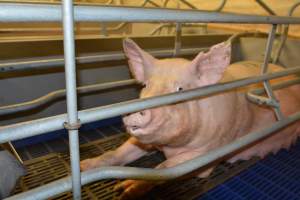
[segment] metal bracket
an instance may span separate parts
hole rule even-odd
[[[78,120],[76,123],[72,124],[68,123],[69,122],[64,122],[63,125],[65,129],[70,130],[78,130],[81,126],[82,125],[79,119]]]
[[[261,105],[267,105],[273,107],[275,113],[278,120],[280,120],[284,118],[284,117],[280,109],[280,104],[278,100],[276,98],[274,94],[271,86],[269,82],[270,81],[264,81],[263,84],[268,97],[261,96],[251,93],[251,91],[247,93],[247,98],[252,102]],[[269,33],[264,60],[264,61],[262,65],[262,69],[261,74],[263,75],[267,73],[268,71],[268,65],[272,48],[273,41],[275,37],[277,25],[273,24]]]
[[[260,105],[264,105],[269,106],[275,108],[279,108],[280,106],[280,104],[278,100],[274,99],[272,99],[265,97],[259,95],[253,94],[253,91],[249,91],[246,96],[249,101],[256,104]]]

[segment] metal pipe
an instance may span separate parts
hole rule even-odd
[[[232,142],[226,145],[213,150],[206,154],[180,164],[174,167],[159,169],[140,168],[130,167],[118,167],[114,166],[106,167],[102,167],[83,172],[81,180],[83,185],[99,180],[116,178],[121,179],[138,179],[155,181],[173,179],[189,173],[225,156],[255,142],[265,138],[273,134],[277,131],[299,120],[300,118],[300,111],[282,120],[276,122],[270,126],[261,130],[256,131],[239,138]],[[8,198],[5,200],[22,200],[45,199],[70,190],[71,182],[69,177],[67,177],[48,184]]]
[[[21,103],[17,104],[9,105],[0,107],[0,116],[4,115],[11,114],[28,110],[33,109],[46,104],[52,101],[56,100],[60,98],[65,97],[65,89],[60,89],[62,90],[57,90],[47,94],[34,100]],[[111,82],[78,87],[77,89],[77,93],[80,94],[85,94],[98,91],[116,88],[118,87],[129,86],[137,83],[135,79],[131,79],[127,80]],[[258,94],[255,89],[254,91],[249,91],[247,94],[247,98],[249,95],[249,100],[253,102],[254,103],[264,104],[264,102],[260,101],[255,101],[259,98],[256,96],[263,93]],[[292,82],[292,84],[295,84],[300,83],[300,79]],[[278,86],[276,84],[275,86],[271,85],[272,89],[276,90]],[[256,95],[253,99],[252,97],[253,95]],[[285,84],[281,87],[286,87]],[[263,102],[261,103],[258,102]]]
[[[197,7],[185,0],[178,0],[178,2],[180,2],[184,4],[190,8],[193,9],[199,9]]]
[[[292,17],[267,16],[247,15],[243,14],[221,13],[193,10],[164,9],[162,8],[141,8],[129,7],[107,6],[74,6],[74,16],[76,21],[90,21],[113,22],[121,21],[126,22],[183,22],[181,23],[191,22],[224,23],[270,24],[300,24],[300,18]],[[56,21],[60,21],[61,15],[60,6],[56,5],[39,5],[31,4],[33,5],[17,4],[2,4],[0,8],[0,22],[13,22]]]
[[[21,59],[6,61],[0,64],[0,73],[19,71],[32,70],[48,69],[58,67],[62,67],[64,63],[64,58],[61,56],[53,56],[51,57],[46,57],[30,59]],[[125,56],[123,52],[115,52],[113,53],[106,53],[102,54],[98,53],[87,54],[83,56],[76,57],[76,63],[81,64],[106,61],[124,60]],[[170,49],[163,50],[149,50],[148,52],[157,57],[165,57],[173,55],[174,50]],[[185,48],[187,49],[182,49],[179,55],[186,56],[184,55],[189,55],[198,53],[198,52],[206,50],[210,48]]]
[[[284,25],[281,38],[277,52],[276,52],[273,60],[272,63],[277,63],[279,59],[284,46],[288,36],[289,26],[290,25]],[[300,2],[295,3],[290,9],[289,8],[288,16],[292,16],[293,13],[298,6],[300,6]]]
[[[275,90],[281,89],[287,87],[297,84],[300,84],[300,78],[296,78],[296,79],[286,81],[276,84],[272,85],[272,89]],[[259,89],[255,89],[248,92],[251,92],[252,94],[261,95],[265,92],[264,88],[257,88]]]
[[[257,89],[256,89],[248,91],[246,95],[247,99],[253,103],[261,105],[266,105],[274,107],[278,107],[279,105],[279,103],[271,100],[271,99],[265,97],[260,95],[264,94],[265,90],[265,88],[259,88]],[[275,90],[280,89],[300,83],[300,78],[282,82],[278,84],[272,85],[271,86],[272,89]]]
[[[277,16],[276,15],[276,14],[266,3],[261,0],[255,0],[261,7],[271,15]]]
[[[275,37],[277,25],[272,25],[271,30],[270,28],[269,36],[267,42],[264,60],[262,65],[262,69],[261,73],[265,75],[268,71],[268,67],[272,49],[273,43]],[[283,119],[284,115],[282,113],[280,109],[280,104],[278,100],[276,98],[274,94],[270,85],[269,80],[268,82],[267,80],[263,82],[264,87],[270,101],[272,101],[273,107],[274,110],[277,118],[279,120]],[[263,100],[262,98],[261,100]]]
[[[256,76],[230,82],[217,84],[185,91],[178,93],[173,93],[155,97],[133,100],[95,108],[79,111],[78,114],[82,124],[118,116],[146,109],[183,101],[227,91],[240,87],[272,79],[281,77],[300,72],[300,67],[299,67],[273,73]],[[10,125],[0,127],[0,143],[11,141],[41,134],[61,129],[63,128],[63,124],[66,120],[66,114],[62,114],[54,116]]]
[[[49,102],[60,98],[65,96],[65,90],[57,90],[36,99],[30,101],[17,104],[9,105],[0,107],[0,116],[2,115],[11,114],[28,110],[36,108]],[[88,86],[78,87],[77,92],[81,94],[107,89],[113,88],[121,86],[126,86],[131,85],[135,83],[134,79],[116,82],[99,84],[92,85]],[[240,37],[247,36],[265,36],[267,33],[257,32],[245,32],[241,33],[235,34],[228,39],[228,42],[232,43],[235,40]],[[115,54],[110,57],[106,57],[109,59],[115,58],[116,59],[120,58],[125,59],[123,53],[118,53],[120,54]],[[86,58],[90,58],[87,56],[85,57],[78,57],[77,60],[78,63],[82,63]],[[203,50],[208,50],[206,49],[196,49],[195,52],[190,52],[191,53],[197,53]],[[155,55],[158,56],[160,52],[150,52]],[[13,69],[9,62],[5,64],[9,66],[9,69]],[[184,48],[183,52],[184,54],[186,50]],[[105,57],[100,57],[101,58],[107,59]],[[46,63],[46,62],[41,62],[41,64]],[[177,55],[182,53],[178,52],[180,53],[176,53]],[[53,59],[56,61],[59,59]],[[175,46],[175,51],[177,49]],[[92,57],[94,56],[89,56]],[[63,63],[63,59],[62,60]]]
[[[9,105],[0,107],[0,116],[6,115],[8,114],[12,114],[33,109],[46,104],[52,101],[56,100],[65,96],[66,89],[61,89],[61,90],[57,90],[49,93],[48,94],[33,100],[17,104]],[[91,85],[79,87],[77,88],[77,92],[80,94],[84,94],[103,90],[112,89],[117,87],[126,86],[132,85],[137,83],[134,79],[130,79],[128,80],[118,81]]]
[[[114,27],[111,27],[105,29],[108,31],[115,31],[120,30],[120,29],[125,27],[128,23],[123,22],[118,25]],[[149,3],[156,7],[160,7],[159,5],[154,2],[150,0],[144,0],[144,1],[140,7],[144,7],[148,4],[146,3]]]
[[[177,23],[176,26],[175,42],[174,45],[174,52],[173,56],[175,56],[175,57],[179,55],[181,50],[181,36],[182,28],[181,23]]]
[[[65,72],[66,86],[67,108],[67,116],[68,120],[65,123],[65,128],[68,128],[69,140],[70,159],[71,165],[72,180],[73,200],[81,200],[81,185],[80,166],[79,139],[78,132],[79,126],[77,125],[79,122],[78,118],[77,103],[76,78],[75,55],[75,50],[74,27],[74,19],[73,0],[63,0],[62,3],[63,24],[64,42]]]
[[[268,72],[268,66],[270,59],[273,43],[275,37],[277,25],[272,25],[268,36],[266,47],[264,58],[262,66],[262,70],[261,73],[264,74]]]
[[[219,6],[218,7],[214,9],[214,11],[219,12],[223,9],[227,1],[228,0],[222,0]]]

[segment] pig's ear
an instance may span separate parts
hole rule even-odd
[[[206,54],[202,52],[197,55],[195,59],[191,62],[191,66],[190,66],[193,71],[198,76],[197,85],[202,86],[214,84],[221,80],[221,79],[226,68],[230,63],[231,55],[231,46],[229,42],[225,42],[212,46],[210,49]]]
[[[142,50],[133,40],[129,39],[124,39],[123,42],[123,46],[125,54],[129,60],[128,59],[129,67],[131,72],[134,76],[137,81],[143,83],[147,80],[147,77],[151,71],[152,70],[155,58],[148,53]]]

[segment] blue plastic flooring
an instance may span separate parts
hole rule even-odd
[[[253,199],[257,200],[261,199],[266,200],[300,200],[300,138],[298,141],[289,151],[285,150],[282,150],[275,155],[270,155],[257,163],[245,171],[234,177],[222,184],[201,196],[196,200],[242,200],[247,199],[251,200]]]

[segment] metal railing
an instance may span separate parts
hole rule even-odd
[[[34,5],[4,4],[0,6],[0,22],[9,22],[60,21],[64,19],[66,85],[68,113],[51,117],[0,127],[0,143],[46,133],[47,132],[65,128],[69,129],[72,170],[71,176],[18,195],[7,199],[45,199],[73,188],[74,199],[80,199],[80,185],[86,184],[98,180],[108,178],[123,178],[157,180],[161,180],[174,178],[192,171],[244,146],[265,137],[282,128],[300,119],[300,114],[299,112],[290,116],[281,118],[271,126],[251,134],[246,135],[229,144],[212,151],[205,155],[196,158],[174,167],[165,169],[147,169],[124,167],[105,167],[83,172],[80,177],[79,164],[78,139],[78,130],[80,123],[86,123],[150,108],[183,101],[198,97],[201,97],[264,81],[300,72],[300,67],[289,69],[275,73],[262,73],[260,76],[252,77],[245,79],[198,88],[178,93],[173,93],[157,97],[129,101],[85,110],[77,112],[76,99],[76,87],[75,64],[72,7],[72,2],[69,0],[65,0],[63,14],[61,11],[61,7],[56,5]],[[290,17],[244,15],[197,11],[184,11],[172,9],[153,9],[124,7],[98,6],[74,6],[74,21],[93,21],[112,22],[116,21],[131,22],[174,22],[178,23],[193,22],[230,23],[272,24],[273,28],[269,35],[268,47],[272,43],[274,32],[274,27],[278,24],[300,24],[300,18]],[[267,71],[268,58],[271,48],[267,48],[264,68],[263,72]]]

